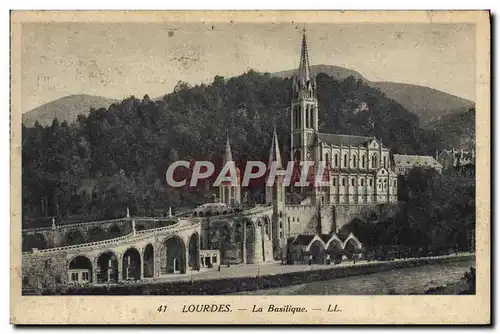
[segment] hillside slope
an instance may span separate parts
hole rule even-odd
[[[22,121],[25,126],[32,127],[37,120],[42,125],[48,125],[52,124],[53,119],[57,118],[59,122],[65,121],[71,124],[75,122],[79,114],[89,115],[88,114],[91,108],[97,109],[102,107],[106,108],[117,100],[106,98],[105,97],[82,94],[70,95],[47,103],[23,114]]]
[[[447,115],[438,120],[428,124],[428,128],[437,132],[442,140],[443,147],[448,148],[453,148],[469,150],[474,149],[475,145],[475,109],[472,108],[465,112],[458,112]]]
[[[458,112],[464,112],[473,106],[474,102],[437,90],[422,86],[401,83],[387,82],[367,82],[367,84],[382,91],[388,97],[396,101],[406,108],[420,117],[422,125],[439,119],[446,115],[452,114]]]
[[[338,80],[342,80],[350,76],[362,80],[368,85],[381,91],[389,98],[394,100],[419,117],[422,124],[426,124],[439,119],[445,115],[456,112],[464,112],[473,106],[475,102],[437,90],[422,86],[401,83],[387,82],[373,82],[366,79],[359,73],[353,70],[337,66],[327,65],[313,65],[311,68],[312,73],[316,75],[320,73],[324,73]],[[296,70],[288,70],[275,73],[272,75],[282,78],[291,78]]]

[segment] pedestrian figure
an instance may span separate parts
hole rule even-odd
[[[313,259],[312,255],[309,255],[309,257],[308,264],[311,265],[312,265],[312,261]]]

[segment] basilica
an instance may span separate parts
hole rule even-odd
[[[389,149],[375,138],[321,133],[318,128],[318,104],[315,79],[310,70],[305,31],[302,42],[299,68],[293,79],[293,97],[291,103],[291,155],[295,162],[311,162],[317,167],[320,162],[326,166],[321,184],[309,182],[307,187],[296,188],[285,183],[285,170],[277,134],[275,129],[270,143],[269,164],[275,165],[280,172],[273,183],[266,184],[264,203],[250,205],[243,200],[239,169],[237,173],[238,182],[221,183],[217,200],[173,215],[170,210],[167,217],[131,217],[128,210],[125,217],[119,219],[71,224],[58,224],[53,220],[51,226],[23,230],[23,290],[47,285],[118,283],[138,280],[147,282],[171,275],[190,274],[219,269],[221,265],[273,263],[280,260],[288,264],[303,263],[328,265],[349,257],[354,260],[363,252],[363,245],[347,226],[355,220],[369,222],[384,221],[398,212],[396,174]],[[223,155],[224,164],[233,160],[229,137]]]
[[[365,220],[390,215],[397,203],[397,178],[389,149],[379,140],[373,137],[367,137],[338,134],[320,133],[318,126],[318,100],[316,94],[316,82],[310,68],[305,30],[302,41],[299,67],[293,79],[293,95],[291,103],[291,155],[295,162],[309,161],[318,167],[320,161],[326,165],[322,185],[314,184],[298,189],[289,186],[285,187],[284,177],[278,175],[273,185],[265,188],[265,204],[260,206],[264,218],[256,221],[256,228],[252,236],[253,244],[249,246],[243,230],[246,224],[235,223],[239,218],[231,214],[231,208],[242,203],[240,182],[220,184],[218,202],[205,204],[194,211],[196,217],[211,217],[202,227],[202,248],[220,248],[222,262],[232,260],[238,263],[260,263],[279,258],[283,254],[300,253],[299,258],[303,260],[303,254],[311,254],[311,247],[320,248],[313,253],[317,254],[316,259],[325,258],[328,248],[339,250],[353,242],[359,249],[361,245],[354,235],[340,237],[337,233],[345,225],[355,218]],[[284,172],[284,164],[276,130],[274,130],[269,156],[269,164],[275,161],[278,171]],[[223,164],[233,160],[229,138],[228,137],[223,156]],[[297,191],[301,198],[299,202],[287,200],[291,191]],[[250,259],[247,254],[259,254]],[[245,211],[238,216],[245,216]]]

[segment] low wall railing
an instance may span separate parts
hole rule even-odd
[[[55,230],[92,225],[96,225],[110,223],[119,223],[117,222],[124,223],[133,220],[137,222],[146,221],[144,222],[159,221],[165,221],[169,220],[176,221],[184,219],[173,216],[171,217],[139,217],[121,218],[106,220],[98,221],[84,222],[68,224],[62,224],[56,225]],[[38,228],[34,228],[22,229],[22,232],[26,233],[27,232],[38,232],[54,230],[52,227],[40,227]]]
[[[180,232],[198,227],[202,223],[198,222],[197,223],[180,227],[181,226],[179,223],[159,228],[146,230],[137,231],[120,237],[94,242],[67,246],[36,250],[31,251],[22,253],[23,256],[29,256],[33,254],[42,254],[51,253],[70,250],[77,249],[83,249],[83,248],[99,246],[120,242],[125,241],[131,242],[135,242],[143,240],[151,237],[151,234],[155,234],[171,230],[175,230],[176,232]]]
[[[129,220],[129,218],[117,218],[119,219],[115,219],[99,221],[86,222],[67,224],[62,224],[56,225],[56,230],[58,229],[62,229],[80,226],[93,225],[109,223],[121,222],[125,222]],[[52,230],[54,229],[51,227],[41,227],[39,228],[35,228],[23,229],[22,232],[36,232]]]

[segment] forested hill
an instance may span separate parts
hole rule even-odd
[[[313,65],[311,68],[312,73],[324,73],[329,75],[338,80],[343,80],[350,76],[361,80],[370,87],[376,88],[383,92],[386,96],[398,102],[408,110],[418,116],[422,124],[426,124],[437,120],[444,116],[458,112],[463,112],[474,106],[474,102],[469,100],[427,87],[423,86],[392,82],[379,82],[367,80],[359,73],[353,70],[337,66],[329,65]],[[296,70],[290,70],[275,73],[272,75],[282,78],[291,78],[294,74]]]
[[[191,87],[181,81],[172,93],[165,96],[163,100],[153,101],[147,96],[141,99],[130,97],[105,109],[91,110],[88,116],[80,116],[75,124],[59,123],[56,119],[51,126],[43,127],[38,124],[33,128],[23,127],[23,205],[25,217],[56,215],[64,217],[77,214],[106,217],[124,213],[124,208],[129,205],[132,211],[151,212],[154,208],[195,204],[208,200],[214,189],[207,186],[195,190],[178,192],[164,187],[164,177],[168,164],[180,158],[208,159],[218,162],[222,153],[227,132],[230,138],[233,156],[240,166],[245,161],[253,159],[267,159],[271,140],[273,124],[276,124],[281,146],[286,159],[289,145],[289,111],[292,84],[290,80],[250,71],[242,75],[226,80],[218,75],[211,84]],[[395,152],[413,154],[431,154],[441,147],[441,140],[433,131],[418,128],[418,117],[377,90],[352,77],[337,81],[325,74],[318,74],[317,80],[320,115],[320,131],[325,132],[373,136],[380,139]]]

